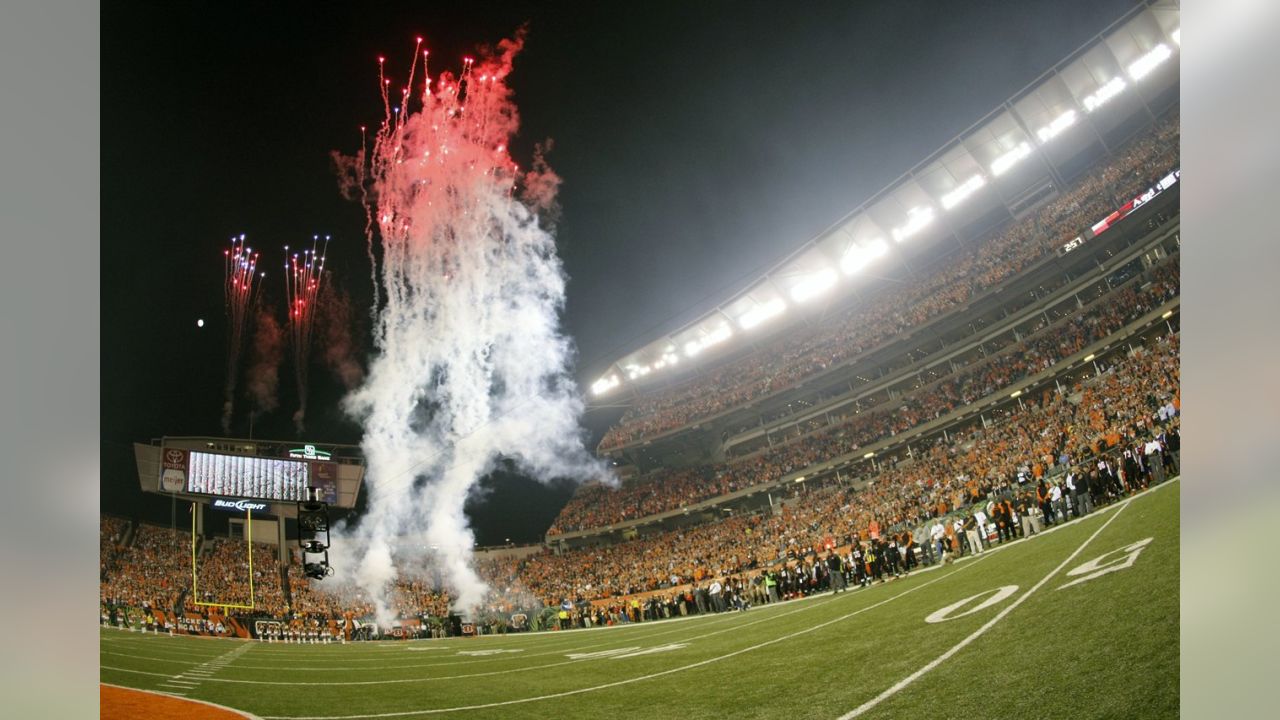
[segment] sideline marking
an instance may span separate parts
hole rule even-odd
[[[384,685],[440,681],[464,678],[483,677],[546,669],[581,662],[581,660],[568,660],[554,663],[467,674],[431,677],[402,678],[362,681],[299,682],[248,680],[225,678],[208,678],[211,682],[260,685],[317,686]],[[796,606],[804,600],[792,601],[785,612],[770,613],[754,621],[732,625],[722,629],[685,638],[689,640],[699,639],[732,631],[821,607],[833,600],[824,596],[818,602]],[[171,677],[167,674],[101,665],[99,668],[134,674]],[[493,662],[504,658],[482,659],[430,664],[421,666],[470,664]],[[642,638],[651,638],[682,631],[679,627],[649,634]],[[726,624],[739,616],[735,614],[724,613],[733,617],[723,618]],[[241,670],[256,666],[235,665],[232,669]],[[559,654],[559,652],[539,653],[525,657]],[[382,671],[386,668],[371,668]],[[636,640],[640,638],[632,637],[628,640]]]
[[[840,716],[839,720],[847,720],[861,715],[896,694],[967,646],[985,633],[1031,596],[1078,556],[1081,552],[1127,508],[1134,498],[1131,497],[1118,507],[1114,513],[1070,555],[1025,593],[1016,599],[985,624],[937,658],[873,698],[844,715]]]
[[[885,599],[865,607],[816,625],[719,656],[662,671],[591,687],[580,688],[547,695],[523,698],[476,705],[381,713],[331,716],[265,716],[262,720],[355,720],[369,718],[402,717],[418,715],[427,715],[469,710],[474,710],[515,705],[576,695],[626,685],[708,665],[804,635],[879,607],[975,566],[985,558],[984,554],[972,562]],[[824,603],[809,606],[821,607]]]

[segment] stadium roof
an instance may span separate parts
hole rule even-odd
[[[1155,0],[1135,8],[862,204],[701,317],[617,360],[592,384],[592,397],[603,398],[623,387],[639,388],[661,378],[685,376],[680,370],[744,345],[736,337],[784,327],[788,314],[857,292],[861,275],[898,274],[952,244],[975,239],[996,224],[1036,206],[1090,164],[1177,102],[1179,79],[1180,10],[1175,0]]]

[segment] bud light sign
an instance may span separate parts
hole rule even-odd
[[[264,511],[268,507],[267,503],[257,502],[246,500],[236,500],[219,498],[215,498],[212,502],[212,507],[221,510],[234,512],[257,511]]]

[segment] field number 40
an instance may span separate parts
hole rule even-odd
[[[1153,537],[1149,537],[1104,554],[1069,571],[1066,576],[1077,578],[1057,588],[1060,590],[1098,577],[1113,572],[1131,567],[1148,544],[1152,542]]]
[[[1149,537],[1103,554],[1069,571],[1066,575],[1075,579],[1059,587],[1061,589],[1082,583],[1106,574],[1131,567],[1143,550],[1154,538]],[[1007,585],[970,596],[938,610],[924,618],[929,623],[939,623],[969,615],[1001,603],[1018,592],[1018,585]],[[965,610],[960,611],[981,598],[981,602]]]

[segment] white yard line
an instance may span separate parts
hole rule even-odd
[[[765,647],[796,638],[879,607],[951,576],[977,564],[976,561],[878,602],[825,622],[807,628],[722,655],[682,666],[646,675],[594,686],[545,695],[491,703],[456,707],[381,713],[328,716],[265,716],[263,720],[352,720],[372,718],[400,717],[435,714],[509,706],[565,697],[612,688],[652,679],[708,665]]]
[[[1030,597],[1075,558],[1104,530],[1115,520],[1134,498],[1132,497],[1117,505],[1115,512],[1074,551],[1035,585],[1007,606],[981,627],[935,659],[875,697],[842,716],[838,720],[848,720],[859,716],[895,695],[966,647],[984,634]]]

